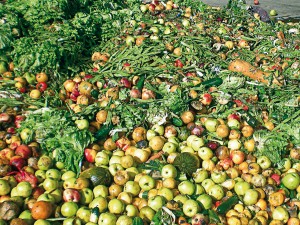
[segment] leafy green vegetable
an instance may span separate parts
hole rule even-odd
[[[287,151],[288,140],[288,136],[284,133],[280,132],[274,132],[266,130],[259,130],[254,132],[253,137],[256,143],[257,152],[256,150],[254,155],[258,156],[262,156],[263,155],[268,157],[274,165],[279,164],[282,160]]]
[[[25,128],[29,128],[32,132],[32,136],[27,140],[27,143],[35,140],[40,143],[43,151],[48,154],[51,155],[58,161],[64,162],[66,169],[71,170],[79,174],[80,170],[80,163],[83,157],[83,153],[85,148],[94,141],[93,135],[89,131],[85,130],[79,130],[74,122],[71,114],[66,110],[53,110],[46,108],[41,108],[43,109],[34,112],[27,117],[25,121],[21,123],[20,131]]]

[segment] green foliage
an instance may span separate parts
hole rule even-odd
[[[84,148],[94,141],[92,134],[86,130],[79,130],[74,122],[73,118],[69,111],[65,110],[50,110],[47,108],[43,108],[39,112],[34,112],[28,116],[24,122],[22,122],[20,130],[25,128],[29,128],[32,132],[31,137],[26,141],[29,142],[35,140],[40,143],[43,151],[48,154],[52,156],[56,161],[60,161],[65,163],[65,168],[73,171],[79,174],[80,170],[80,163],[83,157]]]

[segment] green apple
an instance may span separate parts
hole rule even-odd
[[[242,181],[240,181],[236,183],[234,187],[234,191],[235,191],[237,195],[245,195],[246,191],[250,189],[250,184],[248,182]]]
[[[62,179],[61,178],[61,172],[59,170],[55,169],[50,169],[46,171],[46,178],[50,178],[58,180]]]
[[[256,204],[259,198],[259,196],[258,191],[257,191],[253,189],[247,189],[245,193],[243,199],[244,204],[247,205],[247,206]]]
[[[105,152],[101,151],[97,153],[95,159],[95,165],[98,166],[104,165],[108,165],[110,160],[110,156]]]
[[[190,199],[185,195],[180,194],[176,196],[175,196],[174,200],[175,202],[179,202],[183,204],[188,200]]]
[[[119,193],[119,194],[117,198],[125,203],[126,205],[131,203],[133,199],[132,194],[127,192],[123,192]]]
[[[191,135],[187,138],[186,142],[187,146],[192,147],[192,142],[195,140],[193,139],[198,139],[199,137],[195,135]]]
[[[208,178],[208,172],[202,168],[198,169],[197,170],[195,173],[193,173],[192,177],[193,175],[193,179],[195,183],[200,183],[204,181],[204,180]]]
[[[77,217],[83,221],[85,223],[89,222],[91,214],[91,210],[88,207],[84,206],[82,207],[80,207],[77,212],[76,214],[76,218]]]
[[[89,205],[87,204],[91,203],[94,198],[93,191],[91,189],[87,188],[83,188],[83,189],[79,191],[80,195],[80,204],[85,205]]]
[[[131,168],[127,168],[125,171],[128,173],[129,177],[129,180],[134,180],[135,177],[138,173],[139,175],[139,170],[135,167],[129,167]]]
[[[193,148],[193,150],[197,151],[205,144],[203,138],[197,137],[196,139],[195,137],[191,143],[191,147]]]
[[[202,187],[204,188],[207,193],[208,193],[208,191],[210,188],[211,187],[216,184],[215,183],[212,179],[206,178],[208,179],[203,180],[201,183]]]
[[[208,191],[208,194],[213,197],[213,198],[217,200],[221,200],[224,196],[225,194],[222,186],[216,184],[212,186],[211,186]]]
[[[214,155],[213,151],[209,148],[207,147],[202,147],[198,150],[198,154],[199,156],[202,160],[207,160],[211,159]]]
[[[168,142],[171,143],[175,144],[176,148],[177,148],[180,142],[180,140],[176,137],[173,136],[168,138]]]
[[[62,204],[61,209],[61,214],[65,217],[71,217],[75,216],[79,207],[78,206],[75,202],[66,202]]]
[[[298,188],[300,184],[300,177],[298,173],[294,172],[289,172],[291,173],[286,173],[282,179],[281,181],[284,186],[290,190],[294,190]]]
[[[34,219],[32,217],[30,210],[24,210],[19,216],[19,218],[23,219],[28,225],[32,225],[34,223]]]
[[[148,222],[152,221],[153,218],[156,212],[150,207],[149,206],[145,206],[140,209],[140,212],[139,216],[144,220]]]
[[[100,214],[98,222],[98,225],[115,225],[117,221],[117,219],[116,215],[115,215],[112,213],[104,213]]]
[[[37,199],[37,201],[45,201],[50,202],[54,204],[55,203],[55,199],[54,196],[50,195],[52,194],[46,193],[44,193],[40,195]]]
[[[50,191],[49,192],[54,190],[58,188],[59,185],[58,180],[51,178],[46,178],[43,183],[43,187],[46,191]]]
[[[45,171],[50,169],[51,168],[53,164],[52,159],[48,156],[44,155],[40,157],[38,161],[38,168],[41,170],[45,170]]]
[[[116,163],[113,164],[109,165],[109,169],[108,167],[110,173],[111,173],[112,176],[115,176],[118,171],[123,170],[125,169],[120,165],[122,164]]]
[[[3,179],[0,179],[0,196],[2,196],[6,195],[10,193],[11,189],[10,185],[8,181]]]
[[[125,209],[125,204],[123,203],[124,202],[118,199],[113,199],[111,200],[110,200],[108,204],[108,208],[110,213],[119,214],[123,213]]]
[[[167,201],[171,201],[174,197],[174,194],[172,190],[168,188],[164,187],[162,187],[158,190],[157,195],[163,196]]]
[[[173,153],[177,151],[177,146],[179,146],[174,143],[170,142],[166,142],[163,147],[162,150],[162,151],[168,155],[168,154]]]
[[[182,146],[181,148],[180,146],[180,151],[181,153],[186,152],[188,152],[194,154],[195,152],[193,148],[188,146]]]
[[[278,220],[284,222],[282,223],[287,223],[287,222],[289,218],[289,214],[287,210],[283,207],[281,206],[279,206],[275,208],[272,213],[272,217],[274,220]]]
[[[23,75],[26,80],[29,84],[34,84],[36,81],[36,76],[34,74],[27,72]]]
[[[62,199],[63,195],[63,190],[60,188],[56,188],[58,189],[53,190],[50,192],[46,191],[46,193],[48,193],[52,196],[54,197],[55,201],[55,203],[59,203]]]
[[[93,192],[95,198],[100,196],[105,197],[109,196],[108,195],[108,187],[107,187],[104,185],[96,185],[98,186],[94,187]]]
[[[186,180],[187,181],[183,181],[178,185],[178,189],[181,194],[188,195],[193,195],[195,191],[195,189],[196,189],[194,184],[190,181]]]
[[[201,203],[205,209],[211,209],[211,208],[213,205],[213,200],[211,196],[207,194],[204,194],[200,195],[197,199],[197,201],[201,202]]]
[[[205,189],[200,185],[202,184],[195,184],[195,190],[194,195],[200,195],[204,193],[205,193]]]
[[[177,171],[175,167],[175,166],[172,165],[172,164],[168,164],[164,166],[163,167],[161,171],[161,174],[164,179],[171,178],[175,178],[177,175]]]
[[[107,202],[106,198],[102,197],[103,196],[99,196],[95,198],[94,199],[89,205],[89,208],[93,208],[98,207],[100,212],[100,213],[105,212],[108,206],[108,202]]]
[[[124,191],[127,192],[131,193],[133,196],[137,196],[139,194],[140,190],[141,190],[138,182],[132,181],[127,181],[124,187]]]
[[[76,124],[78,129],[80,130],[84,130],[89,128],[89,124],[88,120],[84,119],[79,119],[81,120],[76,120],[75,123]]]
[[[278,15],[277,11],[273,9],[271,10],[270,10],[269,14],[270,16],[274,16]]]
[[[63,221],[63,225],[81,225],[82,224],[80,219],[78,218],[68,218]]]
[[[37,177],[39,183],[42,183],[46,178],[46,171],[44,170],[38,170],[35,172],[35,176]]]
[[[156,183],[153,177],[152,177],[148,175],[142,175],[142,176],[139,180],[139,186],[140,186],[142,190],[147,191],[148,191],[154,188],[156,184]]]
[[[216,170],[212,172],[211,175],[211,179],[217,184],[219,184],[225,182],[225,181],[227,177],[227,175],[225,171],[218,171]]]
[[[51,223],[49,221],[41,219],[37,219],[39,220],[35,221],[34,225],[51,225]]]
[[[32,188],[30,183],[25,181],[22,181],[24,182],[20,182],[16,187],[16,190],[18,194],[18,196],[25,197],[25,198],[30,196],[32,192]]]
[[[121,160],[122,156],[117,155],[113,155],[110,157],[109,164],[109,165],[116,164],[120,164],[121,166]]]
[[[162,125],[154,124],[156,125],[152,125],[154,126],[150,129],[154,131],[161,136],[163,135],[165,130],[163,125]]]
[[[192,217],[197,214],[200,210],[199,204],[194,200],[190,199],[186,201],[183,205],[183,212],[186,216],[191,217]]]
[[[63,173],[61,179],[64,181],[70,178],[76,178],[76,173],[72,171],[67,171]]]
[[[216,119],[212,118],[208,118],[205,122],[204,124],[206,129],[210,132],[215,132],[217,128],[218,124],[219,126],[219,121]]]
[[[132,217],[136,217],[139,213],[138,208],[135,206],[131,204],[130,204],[126,206],[125,211],[127,216]]]
[[[148,206],[152,208],[153,210],[157,211],[162,208],[162,205],[163,207],[166,203],[166,199],[164,197],[157,195],[158,196],[154,196],[148,199]]]
[[[146,134],[146,137],[148,141],[149,141],[158,134],[153,130],[148,130]]]
[[[264,156],[260,156],[257,158],[257,162],[262,169],[267,169],[271,167],[271,161],[268,157]]]
[[[132,225],[133,219],[130,217],[126,215],[123,215],[119,217],[116,223],[116,225]]]

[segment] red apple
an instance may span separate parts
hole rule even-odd
[[[93,149],[85,149],[84,152],[85,158],[88,162],[93,163],[95,162],[95,158],[96,158],[97,151]]]
[[[240,116],[234,113],[229,115],[228,116],[227,118],[228,120],[235,119],[239,121],[240,121]]]
[[[207,93],[204,93],[201,97],[201,103],[204,105],[210,105],[212,101],[212,99],[213,99],[211,94]]]
[[[41,187],[35,187],[34,189],[33,187],[32,195],[34,199],[39,199],[37,198],[45,192],[45,190]]]
[[[26,163],[25,159],[20,156],[13,156],[10,160],[10,165],[14,166],[15,167],[20,170],[26,165]]]
[[[20,156],[25,159],[27,159],[31,157],[32,156],[32,152],[30,148],[26,145],[23,144],[23,145],[18,146],[15,151],[15,154]]]
[[[74,189],[65,189],[63,192],[63,200],[66,202],[79,202],[80,200],[80,194],[78,190]]]
[[[244,161],[245,157],[245,156],[244,152],[243,152],[239,150],[233,150],[232,152],[231,150],[230,157],[235,164],[240,164]]]

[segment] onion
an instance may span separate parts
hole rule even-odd
[[[191,131],[191,134],[198,136],[198,137],[202,135],[201,134],[204,132],[204,128],[201,126],[196,125]]]

